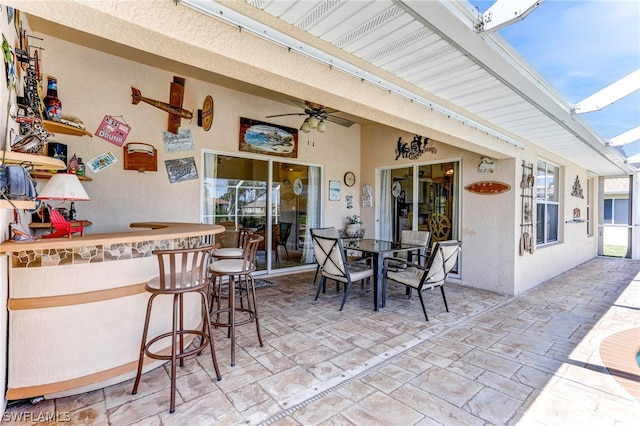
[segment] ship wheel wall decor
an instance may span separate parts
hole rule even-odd
[[[432,241],[443,241],[448,240],[451,229],[451,224],[449,219],[444,215],[439,213],[435,213],[431,215],[429,220],[429,224],[431,232],[431,237]]]

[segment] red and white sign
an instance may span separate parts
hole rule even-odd
[[[129,126],[117,120],[110,116],[105,116],[97,131],[96,130],[95,135],[118,146],[122,146],[124,143],[131,129]]]

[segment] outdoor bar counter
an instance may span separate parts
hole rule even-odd
[[[132,228],[151,228],[127,232],[85,235],[81,237],[49,239],[24,242],[8,241],[0,244],[0,254],[8,257],[9,278],[8,301],[8,384],[7,399],[12,400],[43,396],[50,398],[90,391],[135,377],[148,295],[144,289],[146,282],[158,273],[158,262],[152,250],[188,247],[201,242],[212,243],[215,235],[224,232],[224,226],[163,222],[131,223]],[[155,335],[171,329],[172,300],[168,297],[155,302],[149,333]],[[185,326],[197,328],[201,321],[201,299],[196,295],[185,295]],[[148,360],[144,371],[160,366],[162,361]]]

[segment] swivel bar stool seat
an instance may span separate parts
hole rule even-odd
[[[136,394],[140,380],[145,356],[153,359],[171,361],[171,388],[170,413],[175,412],[176,364],[179,359],[181,368],[184,364],[184,358],[196,354],[200,354],[205,347],[209,345],[214,368],[218,380],[222,379],[218,368],[211,331],[211,324],[208,299],[210,288],[210,282],[207,269],[211,259],[211,253],[215,246],[167,250],[155,250],[151,252],[156,255],[159,263],[159,276],[153,278],[145,285],[145,290],[151,294],[148,301],[140,351],[137,373],[132,393]],[[172,331],[163,333],[147,341],[149,325],[154,299],[163,295],[173,295]],[[183,295],[194,292],[200,294],[202,301],[202,330],[184,329],[184,322]],[[164,339],[171,339],[169,355],[166,350],[152,351],[151,346]],[[200,341],[193,349],[185,350],[185,336],[195,338],[200,337]]]
[[[238,242],[237,247],[228,247],[218,248],[214,250],[212,254],[215,259],[241,259],[243,256],[243,249],[245,241],[253,234],[253,231],[244,228],[238,229]]]
[[[217,308],[210,313],[216,317],[212,325],[219,327],[228,327],[228,335],[231,339],[231,366],[235,366],[235,327],[255,321],[258,339],[261,347],[263,343],[260,331],[258,312],[256,302],[254,281],[252,275],[256,268],[256,254],[258,246],[265,238],[259,235],[253,234],[244,240],[243,255],[241,259],[227,259],[217,260],[210,264],[209,269],[212,275],[213,298],[217,299]],[[236,306],[235,300],[236,290],[236,281],[239,285],[240,299],[242,303],[242,284],[244,283],[247,296],[247,308],[242,305]],[[226,308],[222,306],[222,282],[225,277],[228,282],[228,304]],[[221,322],[220,317],[222,313],[227,313],[228,322]],[[247,314],[241,319],[236,318],[236,313]]]

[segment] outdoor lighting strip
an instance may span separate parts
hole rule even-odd
[[[398,95],[462,123],[473,127],[519,148],[524,149],[524,144],[463,115],[408,91],[392,83],[353,65],[332,56],[320,50],[247,17],[219,4],[212,0],[174,0],[178,3],[183,3],[187,6],[207,15],[216,18],[250,33],[297,52],[309,58],[325,64],[385,90]]]

